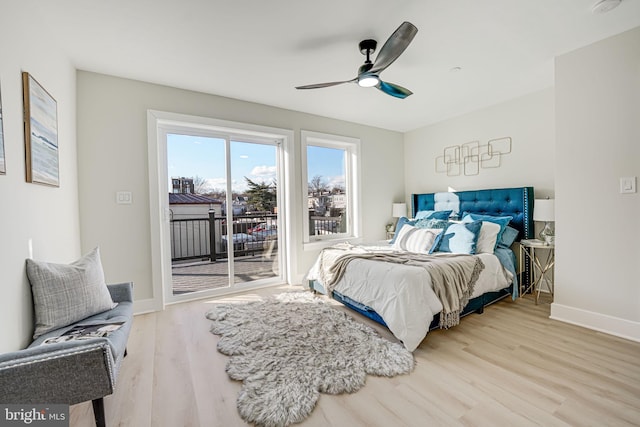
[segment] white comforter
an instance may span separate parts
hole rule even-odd
[[[334,288],[339,293],[372,308],[383,318],[389,329],[404,345],[410,351],[414,351],[426,335],[434,316],[442,310],[442,305],[431,287],[431,280],[427,270],[421,267],[362,259],[354,259],[349,264],[344,274]],[[497,257],[492,254],[478,254],[485,266],[474,288],[472,298],[487,292],[499,290],[509,286],[512,280],[512,274],[503,268]],[[319,279],[317,261],[306,276],[311,281]]]

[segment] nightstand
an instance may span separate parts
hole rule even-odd
[[[552,275],[555,262],[555,244],[546,245],[543,241],[534,239],[535,240],[524,240],[520,241],[520,255],[519,266],[521,272],[528,271],[527,284],[526,289],[522,280],[521,282],[520,293],[521,296],[532,290],[535,295],[535,303],[538,304],[541,289],[544,284],[551,297],[551,301],[553,301],[554,291],[554,279]],[[524,269],[526,263],[528,264],[528,268]]]

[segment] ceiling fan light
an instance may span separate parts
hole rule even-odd
[[[358,77],[358,85],[362,87],[372,87],[378,85],[379,81],[379,77],[374,74],[365,74]]]

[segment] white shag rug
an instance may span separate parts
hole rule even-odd
[[[322,298],[315,297],[311,292],[287,292],[264,300],[246,303],[219,305],[207,313],[206,317],[214,322],[210,332],[221,336],[217,349],[230,357],[226,369],[230,378],[244,382],[237,400],[238,411],[245,421],[261,426],[284,426],[302,421],[312,412],[321,393],[337,394],[355,392],[364,385],[367,374],[390,377],[411,372],[415,364],[413,355],[400,344],[393,343],[379,336],[373,328],[358,322],[342,311],[333,308]]]

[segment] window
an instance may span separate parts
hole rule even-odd
[[[360,236],[359,184],[359,158],[360,140],[353,138],[301,131],[302,149],[303,198],[305,217],[304,226],[306,243],[319,241],[356,238]]]

